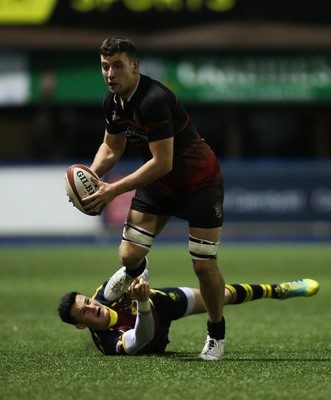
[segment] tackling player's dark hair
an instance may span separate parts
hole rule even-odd
[[[134,45],[131,41],[131,40],[126,38],[120,37],[112,37],[104,40],[100,47],[100,54],[104,56],[111,56],[118,52],[121,53],[126,53],[129,58],[132,59],[136,58],[136,50]]]
[[[58,308],[58,311],[59,315],[63,322],[65,322],[69,324],[75,325],[79,322],[70,314],[72,306],[74,305],[76,299],[76,295],[80,294],[77,292],[69,292],[61,298]]]

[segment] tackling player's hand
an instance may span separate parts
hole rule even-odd
[[[129,291],[130,295],[138,301],[146,301],[149,299],[150,291],[149,282],[145,281],[143,277],[138,277],[131,285],[129,289]]]

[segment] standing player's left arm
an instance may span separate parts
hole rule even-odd
[[[173,137],[168,138],[149,143],[149,148],[152,155],[152,158],[135,171],[118,181],[112,183],[113,189],[116,193],[116,195],[144,186],[153,182],[165,175],[172,170],[173,156]]]
[[[84,199],[86,203],[85,209],[89,212],[93,211],[97,211],[104,208],[106,204],[113,200],[117,196],[151,183],[155,181],[168,173],[172,170],[173,156],[173,137],[168,138],[149,143],[149,147],[153,157],[134,172],[115,182],[109,183],[98,181],[98,191],[94,194]]]
[[[149,143],[149,148],[152,155],[152,158],[131,174],[127,176],[119,181],[115,182],[116,187],[119,194],[144,186],[151,183],[165,175],[172,170],[173,156],[173,137],[168,138]]]
[[[174,137],[170,137],[168,138],[149,143],[149,148],[152,155],[152,158],[145,164],[146,168],[151,170],[151,177],[150,183],[160,178],[170,172],[171,172],[173,166],[174,144]],[[155,174],[155,178],[152,178],[153,174]]]

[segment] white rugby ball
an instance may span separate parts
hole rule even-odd
[[[98,215],[98,213],[87,213],[84,209],[84,204],[81,200],[93,194],[97,191],[97,185],[92,181],[91,177],[99,178],[93,171],[86,166],[81,164],[74,164],[67,168],[65,175],[65,186],[66,192],[70,200],[75,207],[83,213],[89,215]]]

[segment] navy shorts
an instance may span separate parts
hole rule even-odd
[[[176,288],[163,288],[161,289],[151,289],[151,293],[150,298],[156,311],[155,320],[155,332],[153,340],[142,350],[142,354],[156,354],[164,352],[169,342],[169,329],[172,321],[176,320],[186,315],[188,304],[188,299],[183,290]]]
[[[209,229],[219,227],[223,225],[223,208],[224,190],[222,185],[207,188],[190,194],[178,192],[171,196],[164,195],[150,186],[138,188],[135,195],[132,200],[131,209],[144,213],[157,215],[172,216],[188,221],[190,227]]]
[[[183,291],[179,288],[164,288],[160,289],[151,289],[151,295],[150,297],[157,312],[158,318],[164,323],[170,325],[171,321],[176,320],[183,317],[187,311],[188,303],[187,297]]]

